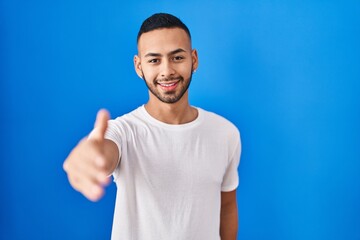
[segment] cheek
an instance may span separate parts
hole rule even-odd
[[[178,74],[184,77],[186,77],[191,73],[192,65],[190,64],[184,64],[174,67],[174,69],[176,72]]]
[[[187,79],[188,78],[191,76],[193,69],[192,70],[192,65],[188,66],[190,67],[185,68],[181,71],[181,75],[185,78]]]
[[[147,67],[143,68],[142,69],[142,73],[144,77],[148,80],[151,80],[155,78],[156,76],[155,71],[153,69],[145,68]]]

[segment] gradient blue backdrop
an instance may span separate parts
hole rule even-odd
[[[147,90],[143,82],[135,74],[132,61],[136,50],[136,34],[142,21],[154,12],[168,12],[177,15],[189,26],[193,36],[193,46],[199,50],[200,68],[194,76],[190,92],[191,103],[225,116],[237,125],[242,132],[243,152],[239,171],[241,179],[237,194],[240,217],[239,239],[301,240],[306,239],[360,239],[360,6],[360,1],[210,1],[204,0],[182,1],[68,1],[34,1],[4,0],[0,2],[1,153],[0,239],[110,239],[116,186],[110,186],[105,197],[98,203],[89,202],[70,187],[61,165],[72,148],[92,127],[96,112],[99,108],[106,107],[114,117],[126,113],[147,101]]]

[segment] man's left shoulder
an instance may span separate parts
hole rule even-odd
[[[200,109],[204,117],[205,122],[208,124],[210,124],[217,129],[227,130],[231,132],[234,132],[239,134],[239,131],[236,125],[228,119],[214,112],[202,109]]]

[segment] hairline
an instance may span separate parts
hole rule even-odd
[[[180,29],[184,31],[188,37],[191,45],[192,42],[191,35],[184,29],[182,27],[176,26],[172,26],[174,27],[161,27],[153,29],[149,31],[143,32],[137,37],[137,46],[139,43],[140,39],[143,34],[158,30],[171,29]]]
[[[139,45],[140,39],[143,34],[152,32],[157,30],[172,29],[179,29],[183,31],[187,35],[190,47],[189,51],[191,52],[193,50],[192,46],[192,42],[191,37],[183,28],[176,26],[174,27],[164,27],[158,28],[142,33],[139,38],[137,42],[137,53],[138,51],[137,55],[140,56],[140,52]]]

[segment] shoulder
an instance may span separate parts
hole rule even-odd
[[[141,107],[135,109],[130,112],[124,114],[108,121],[108,129],[111,131],[115,131],[119,133],[127,133],[133,131],[133,129],[140,125],[143,121],[141,110]]]
[[[224,117],[216,113],[199,108],[197,108],[203,117],[205,123],[212,124],[212,125],[217,124],[217,127],[228,128],[231,130],[236,131],[238,131],[238,129],[231,121]]]
[[[202,109],[203,108],[197,108],[199,112],[202,116],[203,124],[207,127],[205,128],[216,130],[217,132],[221,132],[227,135],[233,136],[235,138],[240,138],[240,132],[236,125],[226,118],[216,113]]]

